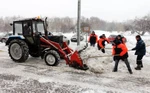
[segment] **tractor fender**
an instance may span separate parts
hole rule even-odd
[[[9,45],[10,42],[15,39],[25,40],[26,39],[22,36],[18,36],[12,35],[13,36],[9,36],[8,40],[6,42],[6,46]]]
[[[43,59],[45,54],[46,53],[51,50],[54,50],[59,54],[58,50],[57,50],[53,48],[44,48],[46,49],[42,50],[41,55],[42,60]]]
[[[50,48],[45,48],[41,53],[41,58],[43,59],[44,58],[44,54],[48,51],[52,49]]]

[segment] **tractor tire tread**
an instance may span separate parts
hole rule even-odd
[[[13,61],[20,63],[24,62],[28,59],[29,55],[29,50],[28,46],[25,41],[17,39],[12,40],[9,44],[9,48],[8,49],[9,55]],[[10,52],[10,46],[14,43],[16,43],[20,45],[23,53],[21,58],[17,60],[13,58]]]
[[[46,52],[44,56],[45,63],[49,66],[57,66],[58,65],[61,58],[60,57],[60,56],[57,51],[53,50],[50,50]],[[52,65],[51,65],[46,61],[46,57],[49,53],[50,54],[54,56],[56,60],[56,62]]]

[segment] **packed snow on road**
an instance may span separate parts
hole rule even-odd
[[[0,93],[150,93],[150,39],[149,34],[144,36],[142,36],[142,37],[146,44],[147,48],[147,53],[143,60],[144,67],[141,71],[137,71],[133,68],[136,66],[136,56],[134,55],[134,51],[129,51],[129,61],[134,74],[129,74],[129,73],[124,63],[125,62],[120,61],[118,68],[118,72],[112,72],[114,66],[113,57],[111,56],[112,52],[111,48],[112,48],[111,44],[107,44],[106,47],[106,53],[104,54],[95,47],[89,47],[83,51],[80,55],[84,62],[90,68],[87,71],[79,70],[72,68],[67,65],[66,65],[64,60],[61,60],[59,65],[55,67],[51,67],[46,65],[44,61],[40,58],[36,58],[30,57],[29,58],[25,63],[16,63],[11,60],[8,53],[8,47],[4,43],[0,43]],[[135,34],[131,36],[130,32],[125,32],[127,33],[119,33],[124,35],[127,39],[127,43],[126,44],[128,48],[128,50],[131,50],[136,45]],[[86,45],[85,40],[81,42],[81,46],[80,47],[79,45],[77,49],[77,44],[73,42],[71,42],[70,47],[75,50]],[[97,35],[106,34],[107,37],[112,34],[119,34],[116,32],[111,33],[109,32],[99,31],[95,31]],[[73,34],[74,33],[68,33],[63,35],[67,36],[70,39]],[[100,57],[95,57],[98,56]]]

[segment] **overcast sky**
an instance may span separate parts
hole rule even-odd
[[[53,17],[57,16],[58,17],[63,17],[65,16],[74,17],[74,19],[77,15],[77,1],[79,0],[0,0],[0,16],[12,16],[17,15],[15,16],[21,15],[19,16],[27,17],[44,16]],[[96,16],[104,20],[111,21],[123,21],[137,17],[141,17],[150,13],[150,0],[81,0],[82,4],[82,16],[83,16],[87,17]]]

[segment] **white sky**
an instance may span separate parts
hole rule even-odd
[[[64,16],[74,17],[74,19],[77,15],[77,1],[79,0],[0,0],[0,16],[12,16],[16,15],[17,16],[19,15],[25,17],[30,17],[41,16],[56,17],[54,16],[61,17],[66,17]],[[82,4],[82,16],[83,16],[87,17],[96,16],[104,20],[111,21],[123,21],[137,17],[141,17],[150,13],[150,0],[81,0]]]

